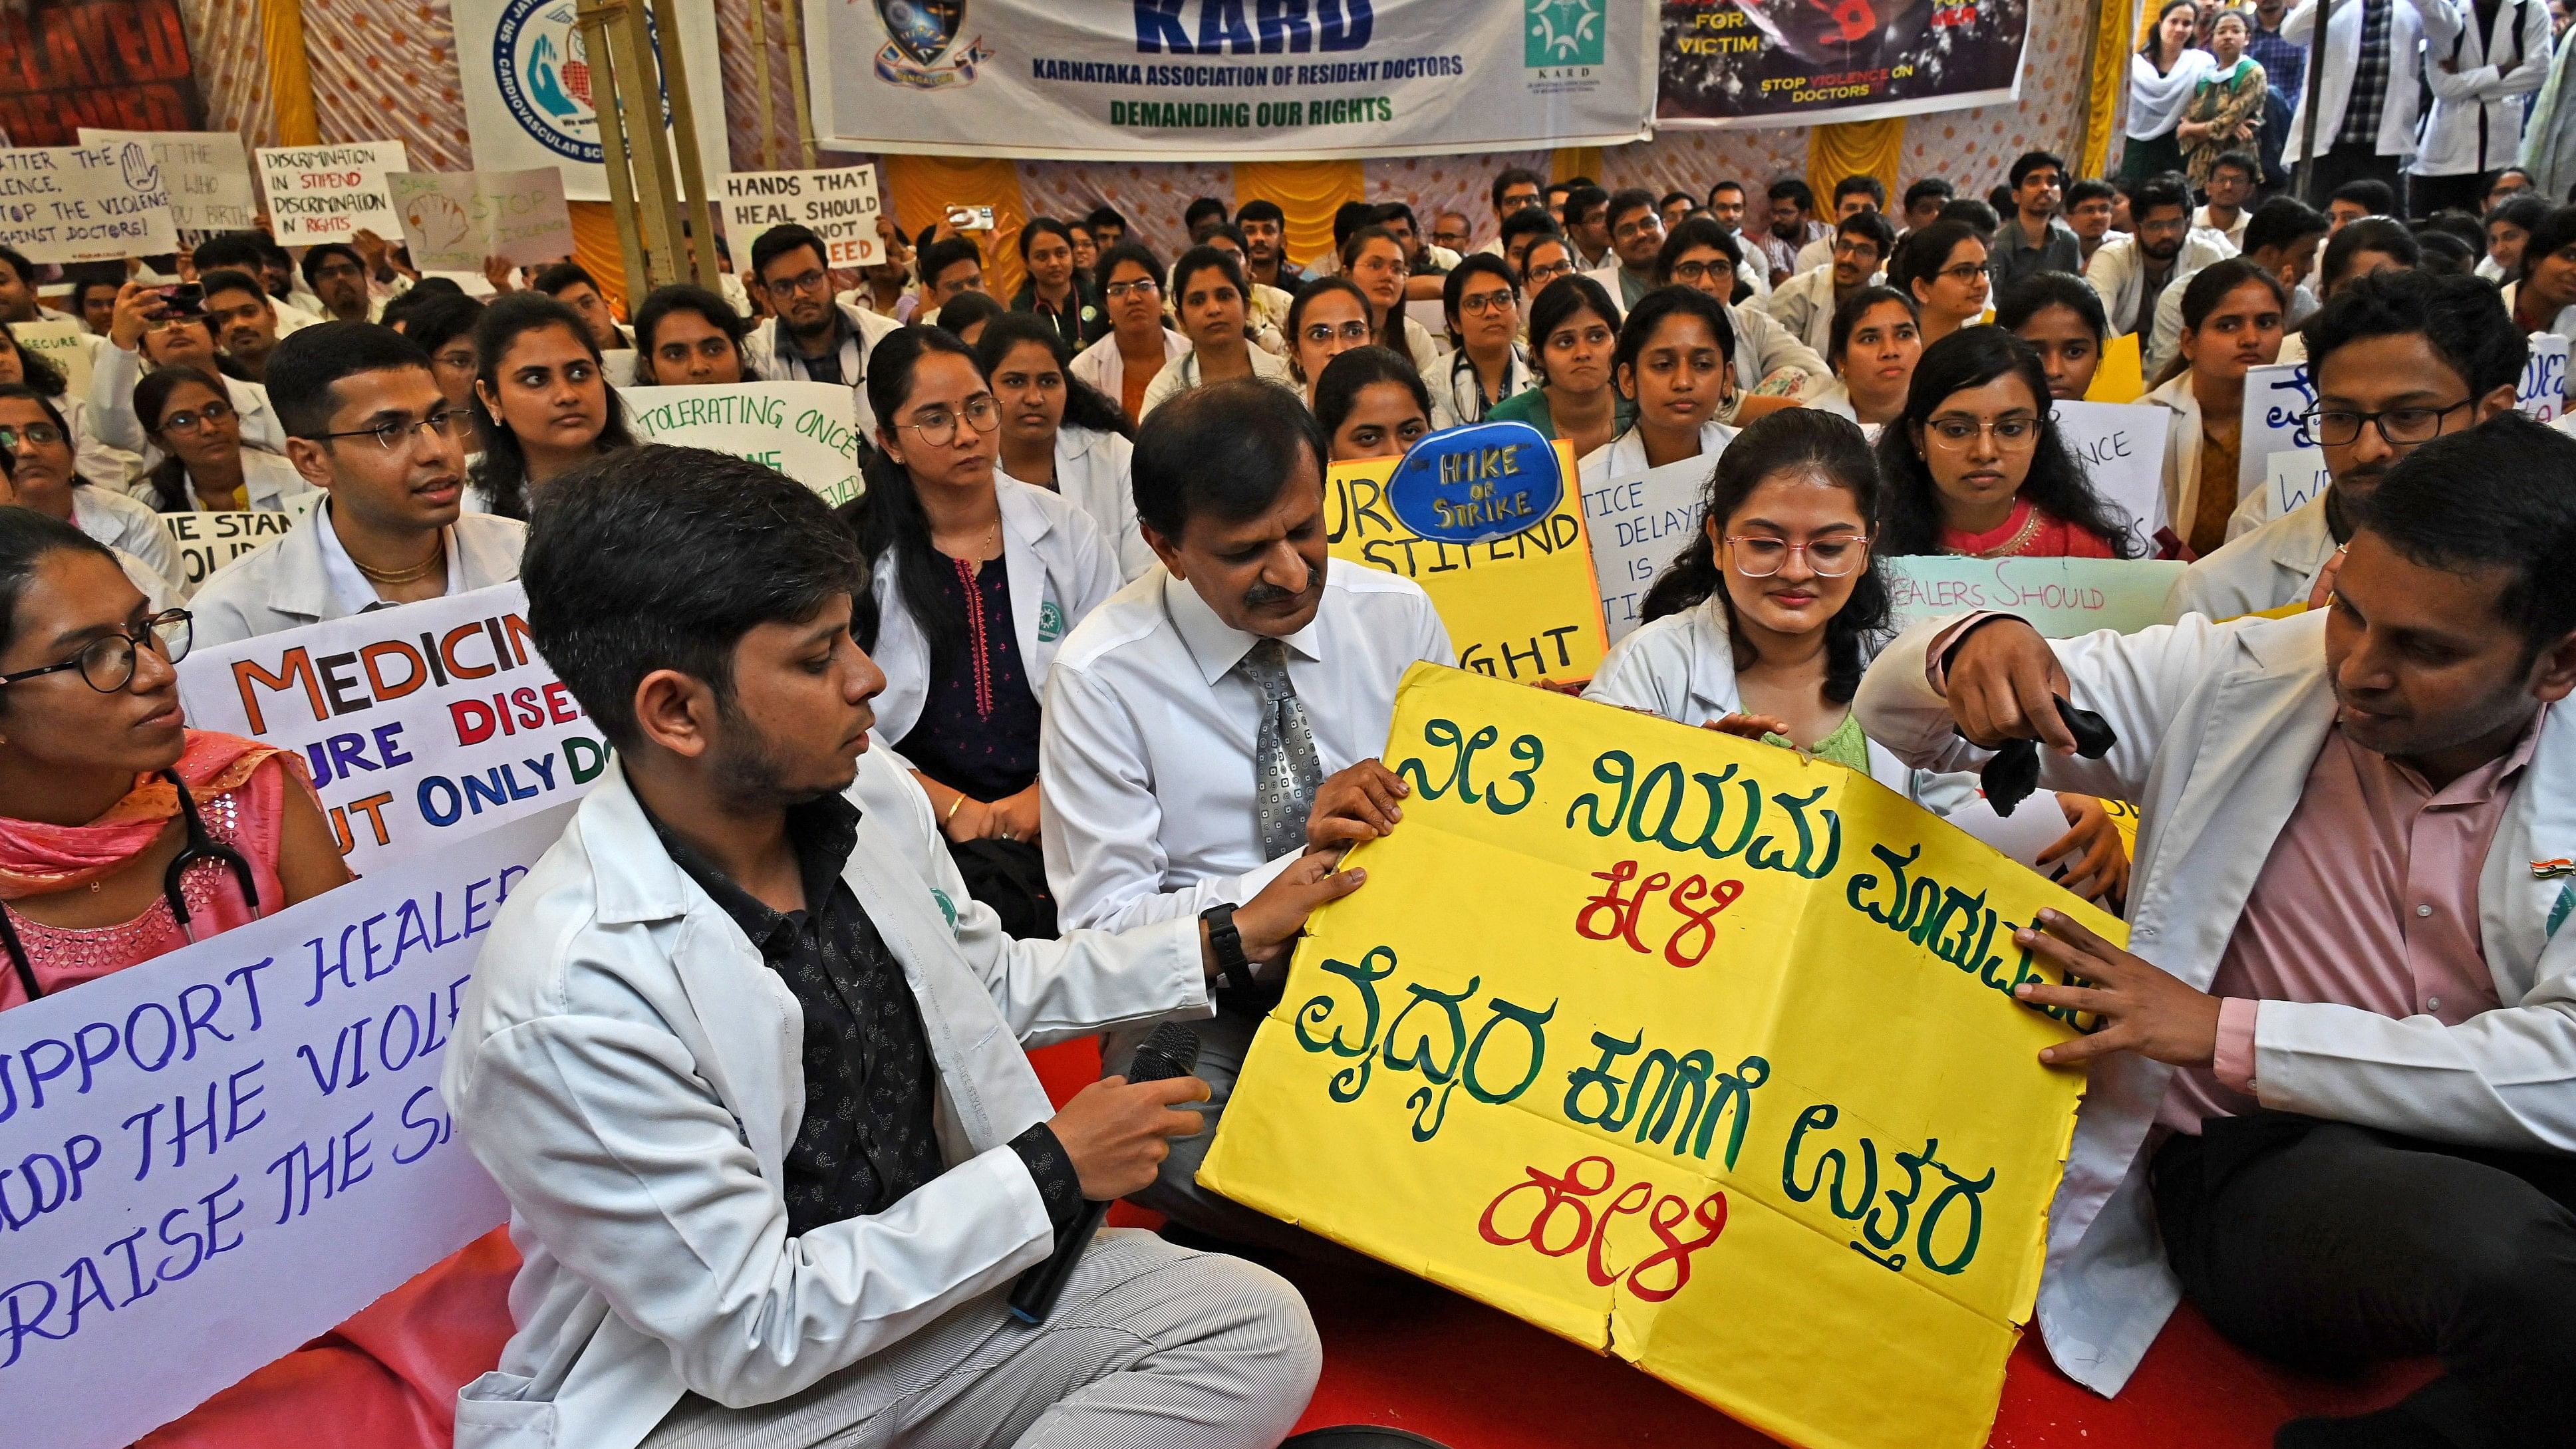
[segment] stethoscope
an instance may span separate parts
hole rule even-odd
[[[233,847],[215,838],[207,828],[193,796],[173,769],[160,772],[176,791],[185,833],[184,845],[164,869],[162,895],[181,931],[192,945],[198,940],[183,887],[187,871],[203,862],[220,862],[232,873],[254,921],[261,916],[257,879],[247,859]],[[0,905],[0,945],[4,947],[29,1002],[39,999],[44,993],[5,907]]]

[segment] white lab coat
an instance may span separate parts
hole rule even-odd
[[[1059,428],[1055,442],[1055,491],[1086,514],[1113,550],[1122,580],[1138,577],[1156,562],[1156,557],[1142,536],[1135,507],[1131,473],[1132,443],[1120,434],[1067,425]]]
[[[1832,322],[1839,305],[1831,266],[1801,273],[1771,292],[1763,307],[1791,335],[1821,357],[1829,357],[1832,338]],[[1866,285],[1884,285],[1884,271],[1874,274]]]
[[[1105,394],[1114,403],[1123,404],[1124,361],[1114,332],[1105,335],[1075,356],[1068,369],[1073,376]],[[1166,326],[1162,332],[1165,365],[1190,351],[1192,346],[1187,337]]]
[[[1488,407],[1472,361],[1463,349],[1446,354],[1443,367],[1423,376],[1432,396],[1432,425],[1436,431],[1481,421]],[[1498,402],[1539,386],[1537,377],[1528,365],[1524,349],[1517,343],[1511,347]]]
[[[1832,383],[1834,377],[1822,354],[1799,339],[1759,302],[1741,302],[1727,308],[1736,338],[1731,358],[1736,372],[1736,406],[1765,380],[1777,372],[1797,373],[1801,395]],[[1721,419],[1733,419],[1735,408],[1721,410]]]
[[[878,425],[865,387],[867,361],[877,344],[904,324],[850,304],[835,302],[849,328],[839,350],[839,376],[853,388],[857,427],[873,448]],[[803,381],[812,379],[792,343],[781,344],[778,334],[784,324],[774,316],[751,329],[742,342],[749,375],[766,381]]]
[[[190,604],[196,615],[194,647],[204,649],[345,616],[323,556],[319,533],[330,526],[324,506],[318,506],[286,534],[221,567],[201,585]],[[526,532],[524,523],[485,513],[464,513],[448,528],[450,595],[516,580]]]
[[[1642,436],[1633,424],[1610,441],[1587,454],[1578,461],[1579,486],[1588,492],[1609,480],[1644,473],[1650,469]],[[1700,461],[1713,471],[1719,456],[1739,431],[1724,423],[1712,420],[1700,429]]]
[[[275,453],[244,445],[240,452],[244,475],[243,506],[246,511],[285,512],[291,502],[306,494],[316,494],[320,492],[297,471],[289,460]],[[188,496],[190,511],[209,511],[197,502],[192,488]],[[137,495],[138,500],[151,504],[152,499]]]
[[[2163,610],[2166,622],[2175,622],[2187,613],[2196,613],[2217,622],[2305,601],[2315,582],[2337,550],[2326,520],[2324,500],[2320,497],[2285,516],[2229,541],[2221,548],[2189,565],[2170,591]]]
[[[171,538],[150,505],[128,495],[95,484],[75,482],[71,489],[72,524],[93,540],[141,560],[162,575],[173,591],[185,589],[185,572]]]
[[[2139,401],[2164,407],[2170,412],[2163,487],[2167,519],[2173,520],[2176,534],[2187,533],[2197,510],[2203,440],[2201,408],[2192,389],[2192,375],[2189,369],[2146,393]]]
[[[1031,695],[1043,700],[1048,672],[1064,636],[1123,583],[1114,553],[1088,514],[1059,494],[997,474],[995,483],[1003,537],[1003,561],[1011,598],[1013,634]],[[886,674],[887,686],[874,702],[877,737],[898,745],[916,726],[927,698],[930,667],[927,638],[902,601],[895,562],[889,557],[878,559],[871,582],[881,621],[871,654]]]
[[[512,1236],[524,1259],[511,1293],[517,1329],[496,1368],[458,1392],[458,1449],[633,1449],[688,1391],[734,1407],[774,1403],[897,1343],[1046,1258],[1054,1243],[1046,1205],[1009,1140],[1054,1113],[1022,1047],[1209,1008],[1194,919],[1117,934],[1080,930],[1057,940],[1014,940],[965,889],[924,795],[892,760],[871,749],[848,796],[862,807],[857,843],[842,873],[910,984],[938,1075],[937,1122],[946,1171],[883,1213],[844,1219],[790,1240],[781,1177],[804,1107],[801,1010],[793,994],[711,897],[671,860],[614,761],[556,843],[513,891],[487,936],[441,1073],[441,1090],[464,1141],[510,1199]]]
[[[2041,750],[2041,787],[2132,801],[2143,811],[2129,893],[2130,949],[2198,990],[2209,987],[2265,858],[2298,802],[2337,712],[2323,651],[2326,614],[2215,625],[2197,616],[2127,636],[2108,631],[2050,643],[2068,675],[2072,702],[2103,715],[2119,742],[2101,761]],[[2576,832],[2576,710],[2549,713],[2529,765],[2486,853],[2477,891],[2482,947],[2501,1006],[2453,1028],[2425,1015],[2397,1019],[2342,1005],[2265,1001],[2256,1020],[2255,1071],[2262,1106],[2445,1142],[2519,1151],[2576,1153],[2576,931],[2551,931],[2566,882],[2537,878],[2529,863],[2566,855]],[[2174,1069],[2124,1052],[2094,1065],[2050,1223],[2036,1314],[2058,1366],[2100,1394],[2118,1392],[2180,1297],[2155,1233],[2144,1146]],[[1926,681],[1926,647],[1954,618],[1908,629],[1874,663],[1855,702],[1867,733],[1918,767],[1973,769],[1986,755],[1956,735],[1948,706]]]
[[[2447,44],[2429,45],[2423,76],[2434,98],[2410,172],[2430,176],[2483,174],[2517,162],[2522,128],[2530,97],[2543,84],[2551,59],[2550,15],[2546,0],[2503,0],[2486,35],[2477,34],[2473,5],[2457,3],[2458,29]]]
[[[2108,236],[2085,268],[2085,278],[2103,301],[2112,338],[2136,330],[2142,320],[2151,328],[2154,314],[2140,320],[2137,315],[2144,285],[2144,266],[2134,234]],[[2190,232],[2176,256],[2172,275],[2163,292],[2178,292],[2197,271],[2233,254],[2215,233]]]
[[[144,372],[141,355],[106,342],[94,350],[91,378],[87,394],[86,426],[101,444],[139,456],[142,472],[158,464],[164,456],[150,442],[133,407],[133,391]],[[269,404],[267,389],[260,384],[223,376],[220,380],[235,414],[243,445],[282,455],[286,450],[286,431]]]
[[[2462,26],[2451,0],[2389,0],[2389,71],[2374,151],[2381,156],[2412,157],[2416,151],[2420,66],[2419,40],[2444,51]],[[2341,129],[2359,62],[2364,0],[2334,0],[2327,26],[2325,65],[2319,85],[2304,89],[2292,116],[2283,152],[2283,163],[2294,165],[2306,158],[2305,145],[2307,106],[2319,104],[2316,134],[2320,149],[2330,149]],[[2283,20],[2279,34],[2284,41],[2303,46],[2310,44],[2316,23],[2318,0],[2303,0]]]

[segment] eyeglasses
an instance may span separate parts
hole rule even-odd
[[[165,414],[161,420],[160,430],[193,437],[202,427],[218,424],[234,415],[234,411],[228,403],[221,401],[211,401],[194,411],[179,411]]]
[[[2311,435],[2322,446],[2345,447],[2357,442],[2364,424],[2375,427],[2386,444],[2407,445],[2428,441],[2441,433],[2444,417],[2472,405],[2474,400],[2465,400],[2445,407],[2418,406],[2371,412],[2317,409],[2308,413],[2304,420]]]
[[[2029,417],[2009,417],[1989,422],[1964,417],[1944,417],[1931,420],[1926,428],[1928,438],[1946,450],[1956,451],[1968,448],[1983,434],[1990,434],[1999,448],[2009,451],[2019,451],[2035,447],[2042,425],[2038,419]]]
[[[1570,259],[1556,263],[1543,265],[1529,270],[1525,273],[1526,284],[1535,289],[1560,278],[1576,275],[1577,268]]]
[[[1367,344],[1371,336],[1370,325],[1364,321],[1353,321],[1341,324],[1315,323],[1304,328],[1301,334],[1302,340],[1314,346],[1328,345],[1337,339],[1359,345]]]
[[[1368,273],[1391,274],[1397,277],[1403,277],[1409,273],[1409,265],[1402,257],[1392,258],[1372,256],[1362,258],[1355,263],[1352,269],[1354,273]]]
[[[831,275],[826,271],[817,269],[808,271],[794,277],[772,280],[765,283],[769,290],[799,295],[821,289],[828,289]]]
[[[1671,268],[1670,277],[1673,282],[1694,287],[1713,277],[1725,278],[1733,276],[1733,268],[1722,262],[1685,261],[1677,263]]]
[[[22,442],[41,447],[62,443],[66,437],[61,430],[47,423],[36,423],[20,427],[0,426],[0,449],[14,450]]]
[[[1160,285],[1154,279],[1142,278],[1123,282],[1112,282],[1103,287],[1103,294],[1109,300],[1114,301],[1122,299],[1132,294],[1142,299],[1150,298],[1160,293]]]
[[[1650,215],[1623,223],[1614,231],[1615,238],[1622,241],[1632,240],[1649,233],[1660,235],[1663,229],[1659,218]]]
[[[1934,276],[1966,285],[1971,285],[1986,278],[1988,269],[1981,263],[1961,263],[1940,269]]]
[[[1846,236],[1837,240],[1832,247],[1832,254],[1838,258],[1847,256],[1866,255],[1875,258],[1879,250],[1874,241]]]
[[[460,437],[470,417],[465,409],[450,408],[437,411],[416,422],[405,419],[388,419],[370,428],[303,435],[314,441],[328,441],[344,438],[371,437],[388,453],[402,448],[415,436],[425,433],[443,441]]]
[[[1460,311],[1470,315],[1497,315],[1506,314],[1513,310],[1515,298],[1512,292],[1507,289],[1462,297],[1460,303]]]
[[[950,445],[958,438],[960,415],[941,409],[928,409],[916,415],[914,421],[903,426],[918,436],[926,446],[940,447]],[[999,407],[990,394],[980,394],[967,401],[962,410],[963,421],[979,434],[991,434],[999,425]]]
[[[1793,553],[1803,555],[1810,570],[1821,577],[1838,578],[1849,575],[1866,562],[1870,540],[1865,536],[1838,537],[1796,544],[1775,537],[1757,536],[1726,536],[1726,541],[1733,551],[1737,572],[1750,579],[1775,576]]]
[[[57,672],[77,670],[90,688],[101,693],[114,693],[124,689],[134,676],[139,646],[149,643],[168,663],[175,664],[188,654],[192,637],[192,613],[184,609],[173,609],[150,616],[132,629],[115,631],[91,641],[67,661],[0,676],[0,687]]]

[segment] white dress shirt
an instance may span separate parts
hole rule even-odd
[[[1262,637],[1227,626],[1196,592],[1158,566],[1118,591],[1064,640],[1049,680],[1041,738],[1042,844],[1063,927],[1123,929],[1247,900],[1296,857],[1269,861],[1261,847],[1255,802],[1255,760],[1261,712],[1259,691],[1235,667]],[[1319,611],[1306,627],[1285,638],[1288,673],[1313,731],[1319,764],[1326,776],[1385,751],[1396,687],[1415,661],[1455,664],[1449,634],[1422,588],[1407,579],[1337,559],[1329,563]]]
[[[327,499],[284,535],[224,565],[204,582],[190,604],[196,615],[195,647],[201,649],[390,606],[349,559],[330,521]],[[443,531],[447,573],[442,595],[455,595],[516,579],[527,525],[494,515],[466,513]]]

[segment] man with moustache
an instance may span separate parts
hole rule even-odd
[[[2133,229],[2128,235],[2110,237],[2094,253],[2083,274],[2104,302],[2111,336],[2151,333],[2158,299],[2167,288],[2179,286],[2202,268],[2231,255],[2225,241],[2191,231],[2191,200],[2179,181],[2156,178],[2140,184],[2132,200]]]
[[[902,326],[895,318],[836,301],[826,243],[808,227],[792,224],[770,228],[752,242],[752,269],[774,314],[745,337],[744,348],[753,373],[767,381],[818,381],[852,387],[861,437],[873,436],[876,422],[865,388],[867,360],[879,340]]]
[[[1093,611],[1063,643],[1049,678],[1041,731],[1042,845],[1064,925],[1115,928],[1197,917],[1220,939],[1234,939],[1236,913],[1314,845],[1334,846],[1391,829],[1406,787],[1379,762],[1400,678],[1414,662],[1455,663],[1449,636],[1423,591],[1409,580],[1329,557],[1324,516],[1325,437],[1297,395],[1261,381],[1234,378],[1169,400],[1139,428],[1131,464],[1138,519],[1160,562]],[[1177,1141],[1155,1184],[1134,1197],[1184,1226],[1234,1241],[1312,1252],[1316,1239],[1200,1188],[1194,1180],[1210,1134]],[[1212,1085],[1211,1134],[1262,1015],[1277,993],[1247,979],[1262,956],[1247,940],[1200,1035],[1199,1075]],[[1107,1042],[1105,1065],[1117,1072],[1143,1036],[1128,1030]]]
[[[1274,288],[1293,295],[1307,283],[1309,276],[1289,262],[1284,253],[1285,212],[1274,202],[1257,198],[1242,204],[1234,220],[1243,238],[1247,276],[1255,284]]]
[[[2359,507],[2394,465],[2423,443],[2512,411],[2529,348],[2493,287],[2477,279],[2408,270],[2377,273],[2348,282],[2308,325],[2309,365],[2317,396],[2309,424],[2333,480],[2322,494],[2286,516],[2272,518],[2191,565],[2173,587],[2164,608],[2168,621],[2195,613],[2219,620],[2296,605],[2324,607],[2352,536]],[[2238,516],[2260,515],[2271,494],[2268,484],[2252,494]]]
[[[525,525],[490,514],[462,514],[465,441],[474,427],[466,410],[449,405],[424,351],[400,334],[368,323],[336,321],[305,328],[279,343],[268,364],[269,401],[286,433],[286,454],[302,478],[330,495],[299,527],[212,574],[192,601],[198,647],[204,648],[420,600],[459,594],[517,578]]]
[[[278,311],[258,281],[245,271],[219,270],[201,275],[204,312],[222,354],[247,381],[264,382],[265,367],[280,338]]]

